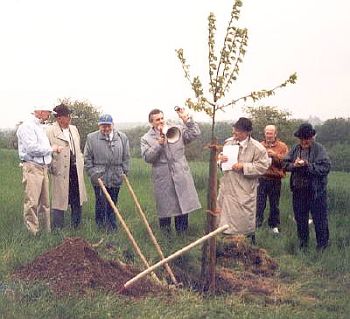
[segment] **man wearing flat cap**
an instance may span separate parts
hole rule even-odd
[[[72,111],[63,103],[53,109],[54,116],[56,121],[47,130],[47,135],[51,144],[58,144],[62,149],[60,153],[54,153],[50,169],[51,177],[51,182],[52,200],[51,204],[52,220],[52,229],[62,228],[64,225],[64,213],[70,204],[71,212],[71,225],[75,228],[81,223],[82,207],[83,203],[87,200],[83,174],[84,164],[83,155],[80,148],[80,136],[76,126],[70,124]]]
[[[264,146],[256,140],[251,137],[252,127],[252,123],[250,119],[242,117],[233,125],[233,136],[225,141],[223,153],[220,153],[218,157],[218,163],[223,169],[223,176],[220,181],[220,185],[218,197],[218,207],[221,211],[220,220],[220,227],[228,223],[229,227],[224,233],[233,235],[244,234],[252,237],[252,242],[255,243],[256,211],[258,177],[263,175],[267,170],[269,166],[269,161],[267,152]],[[224,168],[225,164],[230,159],[225,153],[226,146],[234,146],[237,150],[236,157],[232,166]]]
[[[35,235],[41,230],[45,230],[46,232],[50,232],[50,214],[49,191],[48,166],[52,160],[52,155],[62,149],[56,144],[51,145],[45,133],[43,124],[49,119],[51,112],[48,108],[42,107],[35,107],[32,115],[20,125],[17,131],[19,156],[23,172],[22,182],[24,187],[24,209],[23,207],[24,222],[29,232]]]
[[[329,233],[327,213],[327,177],[331,166],[329,157],[324,147],[315,141],[316,130],[308,123],[302,123],[294,134],[299,140],[298,144],[294,145],[284,159],[284,166],[287,171],[291,172],[290,182],[290,186],[293,196],[293,209],[296,222],[300,248],[304,249],[308,246],[309,234],[309,225],[308,221],[309,213],[311,212],[314,224],[317,244],[316,249],[322,252],[328,245],[329,237]]]

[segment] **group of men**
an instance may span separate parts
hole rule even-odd
[[[251,235],[254,242],[256,227],[262,226],[264,213],[268,197],[270,206],[270,212],[268,224],[274,234],[278,234],[280,221],[279,203],[281,190],[281,180],[287,172],[291,172],[290,183],[294,215],[297,226],[297,231],[300,249],[307,248],[309,239],[309,214],[311,214],[315,227],[317,245],[316,249],[322,251],[329,245],[329,233],[327,211],[327,176],[330,170],[330,160],[324,147],[315,141],[316,132],[310,123],[302,123],[294,134],[300,141],[288,151],[287,145],[278,139],[276,126],[270,125],[265,127],[265,138],[261,143],[252,138],[252,122],[246,118],[240,118],[233,126],[233,137],[226,140],[224,145],[238,145],[239,148],[237,162],[233,164],[231,170],[225,170],[221,180],[218,198],[218,205],[221,210],[220,225],[229,224],[226,234],[242,234]],[[219,164],[227,162],[229,158],[221,152],[218,158]]]
[[[24,202],[24,220],[27,228],[34,235],[42,228],[47,231],[64,227],[64,212],[71,206],[71,225],[76,228],[81,223],[82,205],[86,200],[86,191],[84,181],[84,169],[90,178],[95,192],[95,220],[97,225],[112,231],[118,229],[114,212],[105,197],[100,186],[100,179],[113,200],[117,204],[119,191],[123,180],[122,176],[128,174],[130,163],[129,141],[124,133],[114,128],[112,116],[105,114],[99,118],[97,131],[88,134],[83,154],[80,147],[80,138],[77,128],[71,124],[71,111],[66,104],[60,104],[52,110],[36,109],[31,117],[20,125],[17,132],[19,157],[23,168]],[[256,227],[262,226],[267,197],[270,204],[270,213],[268,224],[274,233],[279,233],[280,216],[279,205],[281,182],[287,171],[291,172],[290,184],[293,196],[293,208],[301,248],[308,245],[309,230],[308,218],[310,211],[314,222],[318,249],[324,249],[328,244],[329,235],[327,217],[327,199],[326,192],[327,178],[330,168],[330,162],[324,147],[313,140],[316,133],[311,124],[303,123],[294,134],[300,140],[288,153],[288,146],[277,138],[277,129],[273,124],[265,127],[265,140],[260,143],[251,137],[252,123],[248,118],[243,117],[233,124],[233,136],[225,141],[225,145],[237,145],[237,158],[232,166],[225,170],[220,182],[218,205],[220,212],[220,225],[229,224],[226,234],[242,234],[254,236]],[[187,230],[189,222],[188,214],[202,208],[185,155],[185,146],[200,135],[199,126],[183,108],[177,106],[176,111],[182,123],[168,127],[162,111],[158,109],[151,110],[148,117],[150,129],[141,139],[141,154],[146,163],[152,164],[152,181],[160,229],[166,232],[171,232],[171,218],[174,217],[176,233],[181,233]],[[217,162],[221,165],[230,159],[220,152]],[[44,129],[44,124],[49,118],[52,112],[56,121]],[[49,175],[51,175],[51,207],[49,193]]]
[[[84,169],[90,178],[95,194],[95,220],[97,225],[111,231],[118,229],[114,210],[108,202],[99,184],[100,178],[114,203],[117,203],[119,191],[123,180],[123,174],[128,175],[130,163],[130,153],[128,137],[122,132],[115,129],[112,116],[106,113],[99,118],[97,131],[88,134],[83,154],[80,147],[80,138],[77,128],[71,124],[71,111],[66,104],[60,104],[52,110],[36,108],[30,117],[20,125],[17,131],[19,155],[23,169],[24,201],[24,221],[28,230],[35,235],[42,229],[48,232],[64,227],[64,214],[70,204],[71,212],[71,226],[78,227],[81,222],[82,206],[87,199],[84,181]],[[201,208],[198,197],[185,155],[185,145],[201,134],[198,126],[182,107],[176,111],[184,124],[171,127],[176,130],[177,138],[172,144],[164,131],[166,124],[162,111],[157,109],[152,110],[149,115],[150,129],[141,139],[141,151],[145,161],[152,164],[153,170],[152,176],[160,227],[169,232],[171,227],[171,217],[175,217],[175,229],[180,233],[188,229],[188,213]],[[44,126],[52,113],[56,121],[52,125]],[[51,207],[49,192],[49,175],[51,182]]]

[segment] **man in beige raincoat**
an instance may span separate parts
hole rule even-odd
[[[71,110],[64,104],[60,104],[53,109],[56,120],[47,130],[47,135],[51,144],[59,145],[62,149],[61,151],[53,154],[50,171],[51,175],[51,186],[52,200],[51,204],[52,222],[52,228],[62,228],[64,225],[64,213],[67,209],[69,204],[71,208],[71,226],[76,227],[81,223],[82,208],[82,204],[87,200],[86,195],[86,191],[83,172],[84,168],[84,162],[83,155],[80,148],[80,136],[76,127],[70,124],[71,120]]]
[[[255,239],[254,235],[256,224],[256,206],[258,177],[264,174],[270,166],[266,149],[257,141],[251,137],[252,123],[248,118],[241,117],[233,126],[233,137],[229,138],[225,141],[224,147],[227,145],[237,145],[238,150],[237,157],[232,165],[229,169],[224,171],[224,174],[220,181],[220,185],[217,205],[221,211],[220,226],[228,224],[229,228],[223,233],[228,234],[238,234],[251,235],[254,243]],[[233,160],[223,153],[219,153],[218,162],[220,165],[231,160]]]

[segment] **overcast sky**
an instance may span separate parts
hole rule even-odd
[[[0,78],[0,128],[12,128],[18,122],[26,118],[35,105],[54,107],[60,97],[75,100],[86,100],[113,116],[116,123],[146,121],[148,112],[155,107],[163,109],[166,117],[174,117],[173,105],[182,105],[187,98],[193,95],[174,50],[183,47],[192,75],[199,75],[204,85],[208,84],[207,55],[207,17],[211,11],[216,15],[218,27],[216,41],[221,46],[233,2],[228,0],[131,0],[127,1],[105,0],[0,0],[0,37],[1,41]],[[280,90],[275,97],[261,101],[255,105],[275,105],[292,113],[293,117],[308,118],[311,114],[324,120],[336,117],[350,117],[350,91],[347,86],[350,82],[350,26],[348,15],[350,11],[350,0],[244,0],[239,25],[248,28],[249,36],[248,50],[238,79],[225,100],[236,98],[258,89],[270,88],[284,81],[292,72],[298,72],[298,84]],[[220,115],[220,119],[232,120],[242,114],[242,104]],[[195,114],[198,120],[207,119],[206,115]]]

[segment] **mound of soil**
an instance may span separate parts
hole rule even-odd
[[[239,272],[229,269],[222,267],[216,274],[216,293],[219,294],[230,292],[240,293],[241,292],[258,295],[273,295],[279,287],[277,283],[272,279],[263,277],[259,275],[254,274],[250,272]]]
[[[268,277],[273,275],[278,268],[278,264],[270,257],[264,249],[257,248],[250,245],[247,240],[244,236],[228,236],[222,241],[221,245],[218,245],[217,254],[218,262],[222,263],[223,265],[227,265],[233,262],[235,262],[241,265],[245,271],[247,271],[260,275]]]
[[[157,284],[150,276],[146,276],[127,289],[122,289],[125,283],[140,272],[140,270],[119,261],[111,261],[102,259],[94,248],[86,241],[81,238],[65,238],[62,244],[42,254],[29,263],[21,267],[13,274],[14,278],[29,281],[40,281],[46,283],[52,292],[58,296],[64,296],[72,294],[87,294],[96,290],[138,297],[151,294],[156,295],[162,293],[171,294],[171,290],[165,286]],[[216,293],[242,293],[272,295],[279,289],[275,280],[271,278],[278,265],[268,256],[264,250],[253,247],[239,237],[226,238],[218,247],[218,261],[216,279]],[[178,282],[182,283],[184,288],[189,288],[196,291],[203,291],[200,276],[200,263],[186,261],[186,256],[181,256],[171,265]],[[230,270],[232,262],[243,264],[243,271]],[[107,243],[105,249],[111,249]],[[167,277],[164,268],[162,273]]]
[[[85,294],[94,289],[108,292],[125,294],[137,297],[150,293],[155,294],[166,291],[166,288],[157,284],[149,278],[142,279],[126,290],[122,289],[124,284],[130,279],[139,273],[140,271],[128,265],[119,262],[103,260],[87,241],[80,238],[66,238],[62,244],[46,252],[20,268],[14,273],[14,277],[20,279],[27,281],[41,281],[47,283],[51,291],[58,296],[62,296],[72,294]]]

